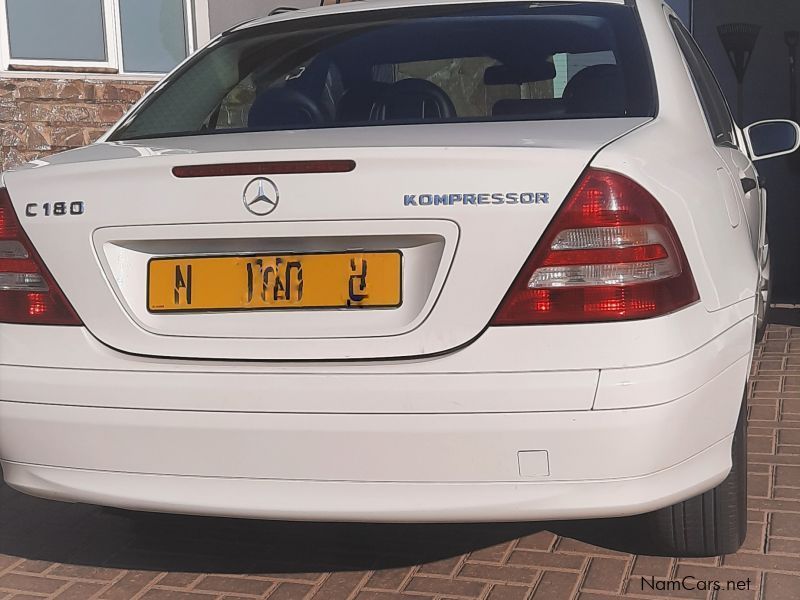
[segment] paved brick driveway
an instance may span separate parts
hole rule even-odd
[[[766,343],[757,350],[750,401],[750,522],[746,544],[739,554],[711,560],[680,560],[636,555],[636,520],[512,525],[430,526],[391,526],[291,524],[137,514],[29,499],[0,484],[0,600],[43,598],[79,600],[254,600],[348,599],[369,600],[462,598],[486,600],[609,600],[613,598],[707,598],[711,600],[800,600],[800,328],[772,326]],[[716,591],[688,590],[658,591],[647,586],[651,578],[656,589],[687,575],[700,580],[719,580],[723,589]],[[746,589],[726,590],[728,580]]]

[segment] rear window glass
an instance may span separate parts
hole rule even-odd
[[[652,70],[635,9],[629,6],[594,3],[509,3],[442,5],[318,16],[250,27],[225,35],[188,62],[126,120],[110,139],[119,140],[236,132],[459,122],[644,117],[655,114]]]

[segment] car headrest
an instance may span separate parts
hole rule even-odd
[[[552,62],[546,61],[534,62],[521,67],[514,67],[507,65],[497,65],[489,67],[484,71],[484,84],[488,86],[505,85],[521,85],[525,83],[530,83],[555,79],[557,74],[555,65]]]
[[[267,129],[301,127],[320,124],[324,121],[323,114],[319,106],[303,94],[290,88],[283,87],[279,88],[268,89],[258,94],[249,111],[248,120],[248,129]]]
[[[567,113],[583,113],[597,115],[624,116],[626,109],[626,88],[622,70],[619,66],[611,64],[603,64],[587,67],[576,73],[566,86],[563,96],[565,102]]]
[[[386,83],[372,81],[353,86],[345,92],[339,102],[337,110],[337,119],[342,122],[364,122],[378,119],[377,110],[380,102],[392,85]]]
[[[440,119],[449,119],[457,116],[455,105],[443,89],[431,82],[423,79],[404,79],[393,84],[383,97],[379,110],[381,118],[388,120],[398,120],[411,119],[415,120]]]

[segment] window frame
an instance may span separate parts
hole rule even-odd
[[[122,26],[120,16],[120,0],[100,0],[103,12],[106,61],[92,61],[68,59],[18,59],[11,56],[9,23],[6,0],[0,0],[0,72],[19,73],[46,73],[50,72],[63,73],[95,74],[100,73],[123,75],[127,78],[143,78],[162,77],[165,73],[159,72],[125,71],[122,48]],[[192,54],[209,36],[208,27],[202,28],[198,26],[198,15],[208,14],[207,0],[181,0],[183,5],[187,51],[187,56]]]
[[[720,85],[707,60],[691,34],[678,16],[669,12],[667,16],[677,45],[686,65],[694,89],[701,107],[707,127],[714,143],[718,147],[738,149],[737,125]],[[689,47],[685,49],[683,39]],[[719,122],[719,116],[726,122]]]

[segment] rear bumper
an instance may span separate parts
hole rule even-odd
[[[0,458],[7,483],[22,491],[42,497],[152,511],[301,520],[380,521],[495,521],[609,517],[647,512],[685,499],[717,485],[729,472],[731,441],[749,361],[747,355],[691,393],[670,402],[644,408],[546,412],[418,414],[307,414],[161,410],[89,407],[0,401]],[[116,389],[126,388],[125,376],[120,375]],[[99,392],[114,395],[109,387]]]
[[[457,371],[459,353],[436,359],[390,363],[271,365],[169,361],[123,355],[101,346],[81,329],[0,326],[0,461],[7,483],[22,491],[42,497],[153,511],[281,519],[402,522],[538,520],[605,517],[644,513],[691,497],[717,485],[730,471],[730,449],[752,351],[753,320],[748,316],[673,360],[614,369],[504,371],[497,369]],[[496,365],[517,360],[536,329],[519,328],[519,339],[488,359]],[[491,331],[463,352],[469,364],[497,344],[496,335],[509,339],[515,330]],[[677,343],[688,329],[680,314],[671,317],[675,339],[664,339],[664,346]]]
[[[638,514],[672,504],[710,489],[722,481],[730,469],[731,440],[725,438],[702,452],[674,466],[653,474],[627,479],[571,482],[559,481],[537,482],[443,483],[311,481],[270,479],[174,476],[64,468],[5,462],[1,465],[7,483],[18,490],[38,497],[147,511],[266,519],[353,522],[489,522],[597,518]]]

